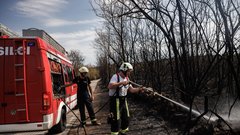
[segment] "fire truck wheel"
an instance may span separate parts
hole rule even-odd
[[[63,132],[66,128],[66,121],[67,123],[66,118],[66,111],[63,109],[62,108],[61,114],[61,118],[59,122],[56,126],[55,131],[58,133]]]

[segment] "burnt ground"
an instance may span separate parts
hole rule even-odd
[[[188,113],[182,110],[178,107],[160,98],[153,95],[145,94],[135,95],[129,95],[129,106],[131,118],[130,125],[128,134],[131,135],[177,135],[181,134],[202,135],[230,135],[235,133],[230,132],[229,128],[222,122],[217,122],[219,121],[213,123],[206,120],[199,119],[196,123],[195,118],[189,120]],[[108,109],[109,105],[107,104],[108,100],[108,89],[100,88],[101,84],[99,82],[96,88],[95,95],[94,106],[95,112],[99,110],[96,115],[98,120],[102,124],[99,126],[92,126],[88,120],[86,128],[86,135],[110,135],[110,126],[107,122]],[[77,125],[81,124],[76,120],[71,123],[71,126],[68,134],[75,134],[84,135],[85,133],[83,129]],[[100,108],[105,105],[106,104],[105,108]],[[190,132],[184,132],[188,130]]]

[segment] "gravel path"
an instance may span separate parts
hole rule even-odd
[[[165,125],[167,125],[164,120],[159,117],[155,117],[157,116],[149,110],[147,108],[145,104],[142,104],[145,102],[138,102],[134,100],[134,97],[130,97],[132,98],[129,98],[129,105],[130,113],[131,117],[129,130],[128,135],[173,135],[178,134],[178,131],[173,128],[169,128]],[[101,111],[96,114],[98,121],[102,123],[101,124],[100,126],[93,126],[90,124],[90,120],[87,121],[86,131],[87,135],[110,135],[110,126],[106,121],[109,108],[109,104],[107,104]],[[93,103],[94,105],[95,112],[105,104],[108,102],[108,90],[101,89],[97,84],[94,94],[95,94],[95,99]],[[73,126],[68,133],[69,135],[71,134],[75,134],[84,135],[85,133],[83,129],[83,128],[77,126],[80,124],[77,120],[72,123]]]

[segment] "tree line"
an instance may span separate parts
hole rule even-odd
[[[72,63],[73,67],[74,67],[75,75],[77,76],[81,75],[79,73],[79,68],[83,66],[86,66],[89,70],[89,71],[88,75],[91,80],[99,79],[100,75],[99,77],[99,72],[97,67],[93,65],[84,65],[85,57],[83,56],[81,51],[79,50],[70,50],[67,55]]]
[[[133,75],[131,79],[144,85],[152,87],[160,92],[168,91],[173,94],[181,93],[181,99],[192,106],[194,99],[198,96],[204,97],[212,95],[218,95],[219,97],[223,94],[232,99],[231,106],[229,110],[229,115],[234,104],[238,101],[240,94],[240,58],[239,54],[240,24],[240,0],[93,0],[93,6],[96,14],[103,19],[103,27],[97,30],[97,37],[94,44],[98,51],[98,65],[103,82],[107,84],[112,74],[116,72],[121,62],[126,61],[132,63],[134,67]]]

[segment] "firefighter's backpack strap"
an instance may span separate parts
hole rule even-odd
[[[120,88],[119,85],[116,89],[116,97],[119,97],[119,92]],[[117,82],[120,82],[119,74],[117,73],[116,72],[117,78]]]

